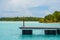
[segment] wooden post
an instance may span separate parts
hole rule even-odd
[[[23,18],[23,27],[25,27],[24,20],[24,15]]]

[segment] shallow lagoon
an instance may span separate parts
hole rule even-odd
[[[23,25],[21,21],[15,21],[17,22],[11,21],[10,22],[8,21],[9,22],[4,21],[0,21],[0,40],[60,40],[60,35],[50,35],[52,36],[48,35],[50,36],[46,35],[42,35],[45,34],[41,31],[43,30],[40,30],[40,34],[36,33],[38,32],[36,30],[35,33],[32,35],[22,35],[21,31],[22,30],[18,28],[21,27]],[[33,22],[25,22],[25,26],[29,27],[27,26],[39,27],[39,26],[46,27],[46,26],[51,27],[60,27],[60,23],[45,23]],[[38,31],[39,31],[39,30],[38,29]]]

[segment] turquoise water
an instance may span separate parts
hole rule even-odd
[[[18,28],[22,26],[22,22],[16,22],[18,21],[14,22],[11,22],[7,21],[9,22],[1,21],[0,22],[0,40],[60,40],[60,35],[50,35],[52,36],[48,35],[50,36],[46,35],[40,35],[43,34],[42,30],[40,30],[41,32],[41,34],[37,35],[38,33],[37,32],[33,35],[22,35],[21,31],[22,30]],[[25,22],[25,26],[33,26],[37,27],[41,26],[46,27],[44,26],[53,27],[60,27],[60,24],[58,23],[44,23],[32,22]]]

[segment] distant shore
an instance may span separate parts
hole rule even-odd
[[[60,11],[55,11],[54,13],[46,15],[44,18],[40,17],[4,17],[0,18],[0,21],[37,21],[41,23],[60,23]]]

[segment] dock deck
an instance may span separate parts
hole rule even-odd
[[[60,27],[18,27],[21,29],[60,29]]]

